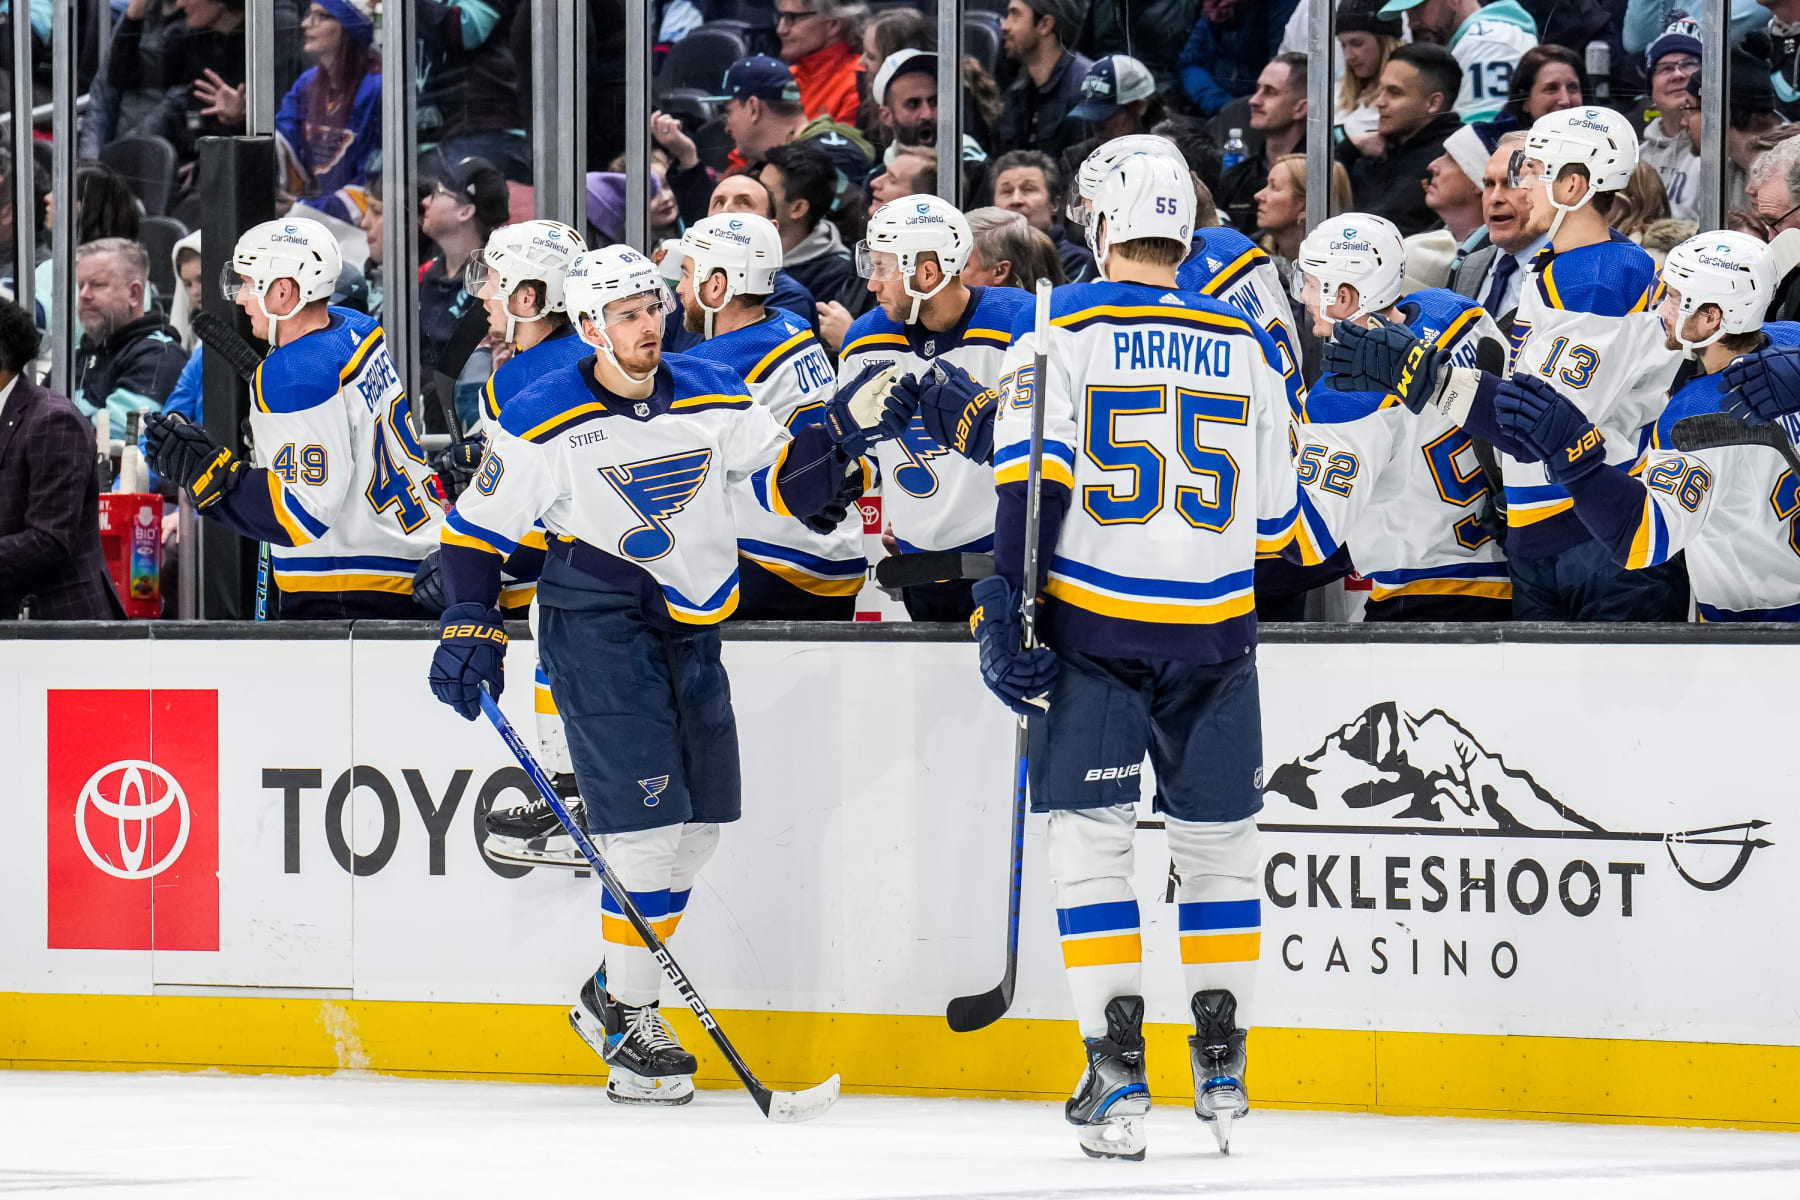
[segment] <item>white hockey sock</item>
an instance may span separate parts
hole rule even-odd
[[[682,826],[673,866],[668,911],[669,932],[663,935],[666,939],[672,935],[685,912],[695,878],[716,849],[721,828],[717,824],[689,823]]]
[[[1130,883],[1136,817],[1135,806],[1124,805],[1111,808],[1054,811],[1049,814],[1048,854],[1064,958],[1078,1023],[1084,1039],[1103,1037],[1107,1031],[1105,1008],[1108,1000],[1121,995],[1141,995],[1141,937],[1138,905]]]
[[[598,838],[601,854],[628,892],[632,901],[657,934],[666,939],[673,928],[669,910],[673,867],[682,826],[672,825],[660,828],[608,835]],[[607,990],[618,1002],[635,1007],[655,1002],[660,996],[662,973],[654,957],[608,889],[603,896],[603,932],[605,948]]]
[[[1260,951],[1260,895],[1257,882],[1261,863],[1259,835],[1254,818],[1233,822],[1186,822],[1168,818],[1166,822],[1168,840],[1180,882],[1177,892],[1182,961],[1188,995],[1207,989],[1229,989],[1236,1000],[1238,1026],[1248,1029]]]

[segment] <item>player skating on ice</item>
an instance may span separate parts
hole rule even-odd
[[[629,247],[612,246],[579,256],[563,281],[567,308],[582,339],[598,353],[545,375],[504,405],[479,470],[445,525],[441,558],[448,602],[430,675],[434,694],[473,720],[482,687],[500,692],[506,636],[497,608],[501,563],[540,520],[551,538],[539,589],[538,653],[561,713],[589,831],[652,929],[667,939],[681,918],[694,878],[717,844],[719,825],[738,819],[740,798],[736,728],[716,627],[737,605],[737,552],[729,486],[747,479],[760,503],[799,520],[832,506],[850,486],[860,487],[866,465],[843,455],[820,426],[789,435],[728,368],[686,356],[661,354],[662,317],[670,301],[655,264]],[[570,1022],[612,1067],[607,1094],[622,1102],[683,1103],[691,1098],[695,1059],[678,1044],[657,1011],[662,970],[611,895],[603,897],[604,966],[584,982]]]
[[[1298,478],[1339,542],[1347,544],[1357,572],[1373,582],[1366,620],[1507,620],[1510,615],[1511,584],[1504,555],[1483,520],[1489,505],[1489,485],[1469,436],[1436,412],[1413,413],[1384,391],[1341,390],[1336,376],[1324,375],[1307,394],[1307,421],[1296,425]],[[1316,228],[1304,239],[1294,263],[1294,291],[1322,339],[1340,319],[1366,326],[1381,320],[1401,323],[1462,366],[1501,370],[1506,356],[1502,335],[1486,312],[1472,301],[1446,289],[1422,289],[1403,296],[1404,243],[1395,225],[1380,216],[1344,212]]]
[[[252,381],[249,423],[254,450],[250,463],[182,417],[155,413],[146,420],[146,453],[152,468],[187,491],[202,515],[274,548],[271,561],[283,619],[411,618],[418,615],[411,598],[416,567],[434,545],[444,516],[424,489],[431,470],[409,423],[409,401],[389,356],[379,323],[364,314],[327,305],[342,267],[337,240],[317,221],[297,218],[259,223],[239,237],[221,287],[249,316],[254,334],[273,347]]]
[[[1093,200],[1102,282],[1056,289],[1045,387],[1033,378],[1031,310],[1014,327],[995,429],[996,577],[976,583],[975,629],[985,683],[1028,722],[1030,802],[1049,815],[1048,852],[1065,965],[1089,1062],[1065,1111],[1084,1151],[1094,1156],[1142,1158],[1150,1099],[1145,1076],[1139,910],[1131,884],[1139,763],[1150,754],[1179,883],[1178,896],[1196,1111],[1226,1147],[1232,1121],[1247,1111],[1244,1037],[1251,1012],[1260,938],[1259,851],[1254,815],[1260,808],[1261,735],[1252,572],[1257,555],[1287,550],[1316,563],[1336,549],[1297,483],[1288,440],[1289,410],[1278,348],[1232,307],[1175,287],[1175,271],[1188,252],[1195,200],[1185,169],[1142,154],[1125,160],[1099,182]],[[1046,402],[1038,580],[1022,578],[1033,403],[1041,394]],[[1021,649],[1019,596],[1023,585],[1041,597],[1041,648]]]

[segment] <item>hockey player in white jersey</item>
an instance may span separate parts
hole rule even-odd
[[[1637,139],[1627,119],[1606,108],[1577,108],[1548,114],[1534,123],[1525,148],[1514,155],[1514,182],[1531,189],[1532,203],[1554,207],[1549,246],[1540,254],[1523,286],[1512,333],[1512,374],[1537,376],[1565,396],[1602,431],[1610,462],[1629,466],[1664,406],[1681,355],[1666,348],[1663,327],[1651,305],[1656,269],[1647,253],[1610,230],[1607,218],[1613,195],[1628,182],[1637,160]],[[1579,522],[1567,491],[1547,476],[1543,464],[1502,454],[1514,615],[1518,620],[1685,620],[1688,584],[1679,561],[1625,572]],[[1348,387],[1392,390],[1416,411],[1430,404],[1474,436],[1497,445],[1503,440],[1493,424],[1492,396],[1503,376],[1474,367],[1452,366],[1448,354],[1391,322],[1364,329],[1340,321],[1325,355],[1327,369],[1346,378]]]
[[[746,479],[770,510],[800,518],[829,507],[851,480],[860,487],[867,465],[847,459],[819,426],[788,434],[727,367],[661,351],[662,315],[671,303],[656,266],[635,250],[614,245],[579,256],[563,282],[569,314],[596,355],[547,374],[503,406],[480,470],[443,529],[441,557],[449,602],[429,676],[434,694],[472,721],[482,688],[501,692],[506,635],[496,608],[502,561],[541,520],[552,541],[538,591],[538,651],[562,715],[590,832],[641,913],[667,938],[681,917],[695,876],[716,845],[720,825],[739,817],[740,785],[735,722],[716,627],[737,605],[737,552],[729,485]],[[624,1102],[682,1103],[691,1097],[695,1059],[678,1045],[657,1011],[662,972],[613,897],[603,897],[604,966],[585,981],[570,1017],[574,1029],[610,1063],[609,1096]]]
[[[687,330],[705,336],[689,353],[728,366],[744,378],[751,395],[791,432],[821,422],[837,380],[831,359],[803,317],[765,306],[783,255],[774,223],[753,213],[711,215],[690,227],[682,236],[682,275],[677,289]],[[860,519],[850,522],[841,511],[814,518],[817,527],[766,511],[744,483],[733,490],[733,511],[737,523],[741,598],[734,620],[851,620],[866,572]]]
[[[1298,477],[1340,543],[1346,543],[1358,573],[1372,581],[1372,595],[1365,608],[1366,620],[1509,620],[1511,587],[1504,555],[1483,519],[1490,502],[1489,485],[1468,435],[1433,410],[1416,414],[1385,392],[1339,390],[1335,376],[1325,375],[1308,392],[1307,422],[1296,425]],[[1294,291],[1314,320],[1314,332],[1324,339],[1337,319],[1366,325],[1378,318],[1402,323],[1446,353],[1455,365],[1501,370],[1506,357],[1502,334],[1476,303],[1446,289],[1425,289],[1401,296],[1405,267],[1403,239],[1394,224],[1373,214],[1343,213],[1314,229],[1302,243],[1294,263]]]
[[[1261,736],[1252,576],[1257,555],[1291,548],[1315,563],[1336,549],[1319,515],[1297,485],[1288,439],[1289,413],[1278,351],[1267,334],[1227,305],[1175,287],[1175,270],[1186,256],[1195,203],[1185,169],[1141,154],[1125,160],[1100,182],[1094,197],[1098,261],[1106,282],[1065,286],[1054,293],[1047,380],[1035,380],[1029,308],[1014,327],[995,435],[996,577],[978,582],[974,618],[984,682],[1015,711],[1029,716],[1029,791],[1034,809],[1049,812],[1048,851],[1065,963],[1088,1062],[1065,1112],[1087,1154],[1142,1158],[1150,1099],[1144,1060],[1140,917],[1130,880],[1141,761],[1150,754],[1176,869],[1186,1004],[1197,1026],[1190,1042],[1197,1114],[1226,1146],[1232,1121],[1247,1110],[1244,1046],[1260,944],[1259,851]],[[1033,404],[1045,403],[1039,579],[1024,580],[1022,563]],[[1040,648],[1020,649],[1020,596],[1024,588],[1042,606]]]
[[[839,368],[843,396],[858,395],[885,371],[906,395],[933,387],[952,387],[960,394],[977,394],[997,383],[1016,315],[1030,307],[1031,297],[1019,289],[965,286],[958,277],[974,241],[964,214],[936,196],[918,194],[891,201],[872,217],[856,252],[857,264],[878,304],[855,321],[846,333]],[[929,432],[917,415],[895,436],[847,421],[841,408],[828,407],[827,420],[853,455],[870,447],[879,463],[884,511],[902,553],[925,551],[984,552],[992,550],[994,506],[990,471]],[[904,594],[909,616],[918,621],[963,621],[973,609],[968,580],[912,586]]]
[[[1766,244],[1745,234],[1716,230],[1690,239],[1671,251],[1663,268],[1664,295],[1658,310],[1671,346],[1691,356],[1692,365],[1657,423],[1651,446],[1631,469],[1610,465],[1601,431],[1564,397],[1534,376],[1522,375],[1500,386],[1494,400],[1498,425],[1521,449],[1542,459],[1551,477],[1570,493],[1579,518],[1622,567],[1643,570],[1685,549],[1699,619],[1706,621],[1800,621],[1800,482],[1778,453],[1760,445],[1723,445],[1683,452],[1672,448],[1674,429],[1686,417],[1719,413],[1728,398],[1721,375],[1742,356],[1771,346],[1800,348],[1800,324],[1761,322],[1777,282]]]
[[[431,471],[409,423],[409,401],[389,356],[379,323],[361,313],[327,306],[342,266],[337,241],[319,222],[299,218],[261,223],[240,236],[221,286],[249,315],[254,333],[273,347],[251,383],[250,428],[254,449],[251,463],[182,417],[153,413],[146,422],[146,452],[153,469],[188,492],[202,515],[272,547],[271,562],[281,617],[291,619],[411,618],[418,615],[411,598],[416,566],[432,547],[445,518],[424,488]]]
[[[1380,16],[1390,18],[1406,13],[1414,39],[1435,42],[1448,48],[1463,71],[1463,82],[1453,111],[1467,124],[1495,120],[1509,98],[1514,70],[1524,53],[1538,44],[1537,20],[1516,0],[1417,0],[1392,0],[1380,9]]]

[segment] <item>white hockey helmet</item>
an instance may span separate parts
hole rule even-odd
[[[1673,313],[1665,319],[1671,333],[1690,354],[1727,336],[1751,332],[1762,327],[1765,314],[1778,281],[1767,245],[1751,235],[1722,229],[1691,237],[1669,252],[1660,278],[1667,291],[1663,301],[1665,308],[1673,301]],[[1720,327],[1704,340],[1690,341],[1682,335],[1689,318],[1708,304],[1717,306],[1721,313]]]
[[[855,256],[858,273],[866,279],[885,279],[897,273],[913,303],[907,323],[916,323],[921,303],[940,292],[963,269],[973,246],[973,234],[965,216],[950,203],[932,194],[914,194],[891,201],[869,219],[864,240],[857,243]],[[919,253],[933,252],[943,275],[939,283],[928,292],[918,292],[913,285]],[[893,255],[898,266],[892,273],[874,259],[877,254]]]
[[[234,301],[246,287],[258,298],[258,304],[270,322],[269,343],[276,346],[276,327],[280,321],[293,317],[308,303],[329,298],[335,290],[342,268],[342,256],[337,240],[321,223],[304,217],[262,222],[240,235],[231,260],[222,270],[220,284],[223,296]],[[280,279],[293,279],[301,297],[287,313],[270,314],[265,303],[269,288]]]
[[[1104,220],[1104,241],[1095,252],[1103,272],[1114,247],[1121,243],[1146,238],[1162,238],[1178,242],[1185,250],[1191,237],[1196,207],[1195,195],[1185,164],[1178,166],[1161,157],[1141,154],[1126,158],[1100,180],[1092,199],[1097,239]]]
[[[604,355],[625,378],[641,383],[651,378],[631,376],[618,362],[608,330],[606,307],[612,302],[648,294],[659,308],[657,316],[673,307],[670,295],[657,265],[635,249],[621,244],[614,244],[579,254],[571,263],[563,283],[565,306],[580,338]],[[589,336],[583,320],[591,320],[598,338]]]
[[[1165,159],[1178,166],[1185,175],[1188,169],[1185,159],[1172,141],[1159,135],[1145,134],[1131,134],[1109,140],[1093,150],[1084,161],[1077,174],[1077,186],[1068,196],[1066,204],[1066,218],[1085,231],[1090,250],[1094,249],[1092,225],[1093,199],[1101,180],[1113,169],[1130,157],[1142,155]]]
[[[783,249],[775,224],[760,215],[739,212],[710,215],[686,229],[681,240],[681,253],[693,266],[694,300],[705,313],[705,337],[712,338],[714,315],[739,295],[766,295],[773,290],[775,277],[783,259]],[[724,272],[727,283],[726,299],[716,308],[707,306],[698,294],[700,285],[710,279],[715,272]]]
[[[483,248],[472,253],[465,268],[464,288],[472,297],[483,298],[484,289],[492,284],[498,296],[509,300],[518,287],[530,281],[543,285],[543,300],[541,310],[533,316],[515,316],[508,308],[507,342],[512,342],[516,323],[538,320],[547,314],[566,311],[563,281],[573,260],[587,248],[581,236],[569,226],[550,220],[531,220],[495,229]]]
[[[1336,300],[1340,288],[1346,284],[1357,289],[1358,303],[1349,320],[1390,308],[1402,295],[1405,270],[1404,240],[1396,226],[1385,218],[1371,213],[1341,213],[1313,229],[1302,242],[1293,264],[1292,294],[1325,321],[1333,320],[1324,313]]]
[[[1528,131],[1525,149],[1515,152],[1512,174],[1516,180],[1524,162],[1535,161],[1542,165],[1541,183],[1558,213],[1550,231],[1552,238],[1566,213],[1583,207],[1596,193],[1620,191],[1627,185],[1638,162],[1639,138],[1628,119],[1605,106],[1564,109],[1540,117]],[[1554,200],[1553,184],[1564,168],[1575,165],[1585,167],[1589,185],[1578,203],[1566,206]]]

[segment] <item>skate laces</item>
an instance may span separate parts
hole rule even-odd
[[[626,1023],[628,1034],[650,1050],[680,1049],[680,1045],[673,1036],[672,1032],[662,1019],[659,1008],[650,1004],[630,1010]]]

